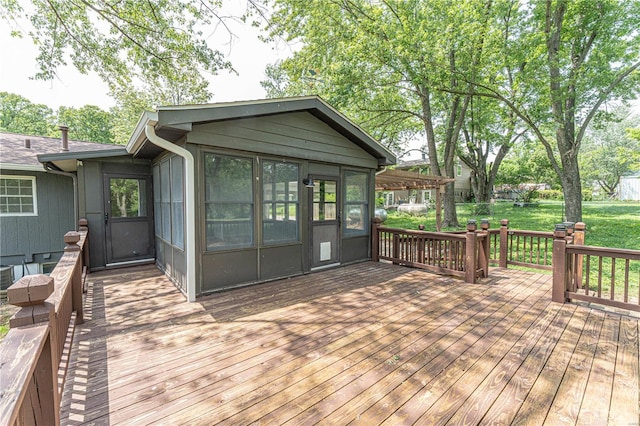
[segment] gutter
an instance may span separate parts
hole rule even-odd
[[[145,130],[145,134],[149,142],[161,148],[171,152],[183,158],[185,162],[184,176],[185,184],[185,199],[184,199],[186,226],[185,232],[186,242],[185,258],[187,267],[186,280],[187,293],[186,294],[188,303],[196,301],[196,259],[195,226],[196,220],[195,207],[196,203],[195,194],[195,162],[192,153],[186,149],[178,146],[156,135],[154,126],[157,122],[150,120],[146,122]]]
[[[78,231],[77,230],[79,220],[78,197],[78,182],[77,177],[74,173],[66,172],[62,171],[57,168],[50,162],[42,163],[45,172],[71,178],[73,183],[73,191],[74,205],[73,209],[74,213],[74,230]]]

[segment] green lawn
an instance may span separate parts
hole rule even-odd
[[[626,203],[584,202],[583,207],[583,221],[587,224],[586,245],[633,249],[640,250],[640,203]],[[540,202],[537,207],[514,207],[511,202],[496,202],[491,215],[474,215],[474,204],[459,204],[457,208],[458,218],[461,225],[459,229],[463,229],[469,219],[476,219],[489,218],[491,222],[491,228],[499,228],[499,221],[504,218],[509,220],[510,229],[545,231],[553,231],[555,224],[563,222],[563,204],[559,202]],[[431,209],[426,217],[414,217],[404,214],[391,213],[383,226],[411,229],[418,229],[419,224],[425,224],[425,230],[435,231],[435,212]]]

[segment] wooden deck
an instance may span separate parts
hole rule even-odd
[[[638,318],[572,304],[551,303],[551,275],[509,270],[492,270],[490,279],[475,285],[413,269],[381,263],[364,263],[221,293],[189,305],[166,278],[152,266],[91,274],[84,320],[75,337],[62,406],[62,424],[135,425],[140,424],[195,425],[228,424],[327,424],[427,424],[540,424],[639,425],[639,363]]]

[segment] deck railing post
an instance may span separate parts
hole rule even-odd
[[[499,267],[503,268],[507,268],[508,238],[508,226],[509,222],[508,219],[502,219],[500,222],[500,242],[499,263]]]
[[[25,412],[33,413],[36,424],[51,424],[60,425],[59,409],[60,405],[60,397],[58,391],[58,373],[56,340],[52,334],[55,328],[55,307],[45,300],[54,292],[54,279],[45,275],[30,275],[23,277],[7,289],[7,300],[9,304],[22,307],[10,319],[9,324],[11,329],[45,323],[49,324],[49,331],[42,351],[37,359],[33,375],[33,390],[32,397],[27,397],[23,404],[31,404]]]
[[[393,242],[392,259],[392,263],[398,265],[400,262],[400,238],[398,233],[394,231],[393,236]]]
[[[83,313],[83,297],[82,274],[82,262],[80,258],[76,263],[72,271],[71,281],[72,301],[72,308],[76,313],[76,324],[84,324]],[[64,249],[65,253],[81,251],[81,247],[77,244],[80,240],[80,233],[71,230],[64,235],[65,248]],[[78,253],[81,258],[82,253]]]
[[[575,256],[574,284],[578,289],[582,288],[583,276],[583,254],[579,254]],[[585,241],[585,236],[586,224],[583,222],[579,222],[575,224],[573,240],[573,245],[584,245]]]
[[[566,251],[567,241],[566,239],[567,235],[566,226],[563,224],[557,224],[554,233],[552,261],[553,275],[552,301],[562,303],[566,302],[565,293],[567,286],[567,260]]]
[[[372,224],[372,261],[379,262],[379,250],[380,240],[379,229],[381,225],[382,221],[379,217],[374,217]]]
[[[467,226],[465,256],[465,283],[476,283],[477,259],[477,249],[476,220],[469,220]]]
[[[85,238],[84,244],[82,249],[83,253],[82,259],[83,261],[83,267],[86,267],[88,273],[90,268],[89,243],[89,234],[88,219],[84,218],[79,219],[78,230],[86,233]]]
[[[489,219],[481,219],[481,229],[484,236],[482,243],[480,257],[479,261],[485,278],[489,276],[489,264],[491,245],[491,237],[489,233],[490,223]]]

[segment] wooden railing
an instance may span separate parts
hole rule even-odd
[[[83,273],[88,265],[88,239],[87,221],[81,218],[79,232],[68,232],[64,237],[65,247],[63,256],[50,275],[33,275],[24,277],[7,289],[8,302],[21,308],[10,320],[10,330],[0,344],[0,382],[3,390],[0,399],[0,425],[59,425],[60,397],[66,376],[68,357],[64,353],[70,349],[65,343],[71,341],[77,324],[83,324]]]
[[[477,231],[475,221],[470,221],[466,233],[451,233],[416,231],[401,229],[382,227],[378,220],[374,220],[372,236],[373,244],[372,257],[374,261],[388,260],[396,264],[425,269],[433,272],[456,276],[464,278],[466,282],[473,283],[479,278],[488,276],[489,240],[487,230]]]
[[[488,220],[483,220],[480,231],[476,230],[475,221],[471,221],[466,232],[429,232],[381,227],[379,221],[374,221],[372,236],[373,240],[372,257],[374,261],[388,260],[396,264],[425,269],[435,272],[464,278],[466,282],[475,283],[477,278],[489,276],[489,263],[505,268],[511,265],[553,271],[553,300],[559,302],[579,300],[636,311],[640,311],[640,250],[594,247],[584,245],[586,225],[582,223],[566,223],[557,225],[554,232],[512,230],[508,229],[508,220],[502,219],[500,229],[490,230]]]
[[[578,300],[640,312],[640,250],[634,250],[588,246],[567,239],[564,229],[556,229],[554,241],[554,255],[553,300],[561,303],[572,300]]]
[[[535,269],[549,270],[553,270],[552,261],[553,232],[534,231],[522,230],[512,230],[508,228],[508,219],[502,219],[500,229],[493,229],[488,231],[490,236],[490,263],[505,268],[510,265],[527,267]]]

